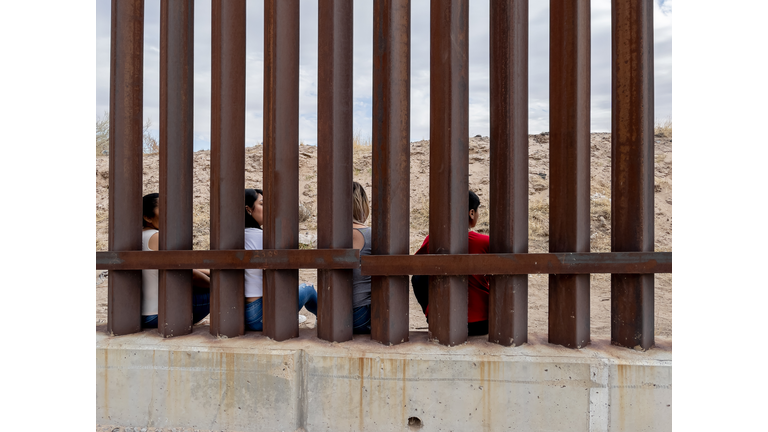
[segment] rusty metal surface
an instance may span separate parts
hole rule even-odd
[[[298,211],[299,182],[298,178],[299,108],[299,0],[265,0],[264,5],[264,115],[264,196],[265,200],[264,217],[264,249],[298,249]],[[297,308],[298,304],[298,270],[268,270],[264,272],[263,321],[263,334],[277,341],[298,336]]]
[[[528,1],[492,0],[490,18],[490,125],[490,252],[495,253],[528,253]],[[528,289],[528,279],[527,275],[499,276],[490,277],[489,314],[489,341],[507,346],[511,345],[518,346],[527,341]]]
[[[651,273],[672,273],[672,252],[617,252],[615,253],[523,253],[495,254],[415,255],[365,256],[361,258],[361,270],[363,275],[402,275],[415,274],[448,276],[453,275],[486,274],[491,275],[560,274],[580,274],[603,273],[628,274]]]
[[[157,269],[181,269],[204,268],[226,270],[259,268],[264,269],[310,269],[314,268],[337,269],[353,269],[359,265],[359,251],[352,249],[336,249],[300,250],[296,249],[278,250],[234,250],[164,251],[96,252],[96,268],[108,270],[127,270],[148,268]]]
[[[245,104],[245,0],[213,0],[212,4],[211,115],[211,231],[210,250],[244,249],[244,214]],[[242,270],[211,270],[211,335],[232,337],[244,334],[244,275]]]
[[[468,0],[431,0],[430,12],[430,149],[429,254],[466,254],[468,250],[468,13]],[[464,343],[467,338],[467,277],[430,277],[429,295],[430,301],[430,313],[429,328],[430,338],[444,345],[453,345]]]
[[[590,222],[589,218],[590,160],[590,0],[552,0],[550,15],[550,205],[549,252],[589,252]],[[582,347],[589,343],[589,275],[551,275],[549,279],[549,342],[575,348]]]
[[[372,205],[372,255],[393,255],[409,253],[409,224],[402,222],[410,219],[410,195],[402,191],[410,191],[410,27],[411,0],[374,0],[373,46],[373,70]],[[372,339],[387,345],[397,344],[408,340],[409,322],[409,277],[372,277],[371,290]]]
[[[193,241],[192,233],[193,131],[194,33],[194,2],[190,0],[162,1],[160,17],[160,144],[159,164],[160,178],[159,185],[160,195],[159,199],[160,219],[159,250],[191,250]],[[192,275],[190,271],[160,270],[158,276],[158,332],[165,337],[176,336],[190,333],[192,329]]]
[[[321,194],[317,202],[318,239],[317,248],[352,248],[352,221],[353,207],[352,196],[353,93],[353,0],[319,0],[318,5],[318,110],[317,114],[318,136],[317,187]],[[317,333],[319,338],[330,341],[341,342],[352,339],[352,270],[318,270],[318,304]]]
[[[654,132],[653,31],[653,0],[612,1],[612,94],[611,237],[611,251],[654,251]],[[645,350],[654,344],[654,277],[647,275],[614,275],[611,279],[611,340],[613,344],[632,348],[639,345]]]
[[[144,4],[142,0],[113,0],[111,6],[110,100],[109,125],[109,205],[108,244],[111,251],[141,250],[142,211],[142,197],[143,65],[143,26]],[[125,271],[111,273],[108,285],[108,331],[116,336],[140,331],[141,301],[141,271]]]

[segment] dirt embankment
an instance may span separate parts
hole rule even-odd
[[[549,137],[546,133],[529,136],[529,252],[548,252],[549,180]],[[597,133],[591,135],[591,251],[596,252],[610,252],[611,137],[609,133]],[[655,251],[672,251],[672,138],[657,137],[655,141]],[[410,252],[414,254],[428,232],[429,204],[429,141],[411,142],[411,185]],[[304,247],[314,247],[317,233],[317,147],[300,146],[299,177],[299,198],[302,210],[300,237]],[[209,248],[210,151],[198,151],[194,155],[193,216],[193,249],[200,250]],[[489,176],[489,137],[472,137],[469,143],[469,185],[481,199],[480,218],[476,231],[488,234]],[[593,337],[608,337],[610,333],[610,275],[596,274],[591,276],[591,333]],[[108,157],[96,156],[96,251],[107,250],[108,180]],[[548,275],[529,275],[529,333],[547,333]],[[657,337],[672,337],[672,274],[661,274],[655,276],[655,332]],[[371,147],[355,146],[353,178],[364,186],[371,198]],[[245,173],[245,187],[262,188],[262,146],[246,148]],[[143,177],[144,193],[159,192],[159,156],[145,155]],[[106,279],[97,277],[96,324],[106,322]],[[426,322],[416,301],[411,293],[410,308],[410,325],[412,330],[426,330]],[[302,282],[316,284],[317,270],[302,270],[299,277]],[[314,327],[315,317],[303,310],[308,319],[302,326]]]

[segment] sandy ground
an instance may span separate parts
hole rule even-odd
[[[549,136],[545,133],[529,136],[529,252],[547,252],[548,238]],[[591,251],[596,252],[610,252],[610,169],[610,133],[600,133],[591,135]],[[655,143],[655,251],[672,251],[672,138],[657,137]],[[428,232],[429,141],[411,142],[411,203],[410,252],[415,253]],[[308,247],[314,247],[317,230],[316,214],[317,204],[317,148],[310,146],[300,146],[300,204],[305,211],[299,234]],[[193,222],[194,250],[208,249],[209,241],[210,151],[199,151],[194,154],[194,211]],[[469,185],[481,199],[480,218],[476,231],[488,234],[489,169],[489,138],[477,136],[470,139]],[[610,337],[610,274],[591,275],[591,336],[596,337]],[[108,157],[96,156],[96,251],[107,251],[108,177]],[[655,336],[663,338],[672,338],[672,274],[661,274],[655,276]],[[547,275],[529,275],[529,333],[546,334],[548,294]],[[371,198],[371,146],[355,146],[354,165],[354,179],[362,184]],[[246,148],[245,187],[262,188],[262,145]],[[107,274],[96,270],[96,325],[104,324],[107,318]],[[144,193],[159,192],[158,154],[144,157]],[[412,293],[410,299],[410,330],[426,330],[427,323]],[[316,284],[317,270],[300,270],[300,282]],[[316,321],[311,313],[303,309],[301,313],[309,318],[300,327],[314,328]],[[207,325],[207,318],[199,325]]]

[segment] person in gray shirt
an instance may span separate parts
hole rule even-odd
[[[359,267],[353,270],[352,295],[353,317],[353,334],[370,334],[371,330],[371,277],[362,275]],[[370,213],[370,208],[366,192],[360,183],[353,182],[353,248],[360,250],[360,256],[371,255],[371,228],[365,224]]]

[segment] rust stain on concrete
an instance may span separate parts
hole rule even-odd
[[[624,429],[627,418],[627,411],[631,407],[627,407],[628,399],[626,384],[629,383],[630,375],[631,373],[628,365],[621,364],[617,364],[618,405],[619,405],[618,416],[615,421],[620,424],[622,429]],[[612,424],[615,419],[611,419]]]
[[[109,418],[109,375],[108,371],[109,361],[108,349],[104,349],[104,367],[103,371],[104,375],[104,388],[103,392],[104,408],[104,414],[106,418]]]

